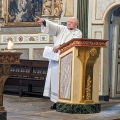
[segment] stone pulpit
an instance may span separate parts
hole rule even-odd
[[[72,40],[64,44],[60,47],[59,69],[59,92],[57,105],[57,109],[55,109],[59,112],[74,113],[88,114],[89,113],[96,113],[100,112],[101,108],[101,106],[99,102],[99,80],[93,78],[94,71],[93,70],[95,61],[99,56],[100,48],[102,47],[106,47],[106,44],[107,40],[95,39],[85,39],[75,38],[77,39],[72,39]]]
[[[0,52],[0,120],[7,120],[7,112],[6,112],[4,107],[3,104],[3,96],[4,84],[6,80],[9,76],[11,65],[12,64],[19,64],[20,59],[20,55],[23,53],[19,52]]]

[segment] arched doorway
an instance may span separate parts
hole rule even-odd
[[[109,56],[108,60],[109,64],[109,78],[108,82],[109,92],[109,96],[112,97],[120,97],[120,6],[117,6],[113,8],[108,14],[105,20],[105,38],[109,39],[109,48],[108,52]]]

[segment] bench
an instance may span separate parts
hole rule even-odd
[[[19,94],[19,96],[23,96],[24,94],[37,95],[42,95],[43,93],[44,86],[47,73],[48,65],[48,61],[32,60],[25,60],[21,59],[20,62],[20,64],[15,65],[11,65],[11,68],[10,75],[7,80],[6,80],[4,89],[4,93],[9,92],[18,92]]]

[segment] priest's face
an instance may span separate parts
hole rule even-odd
[[[73,29],[77,28],[78,22],[77,18],[73,17],[71,17],[67,22],[67,28],[70,30],[75,30]]]

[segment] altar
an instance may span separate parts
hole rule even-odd
[[[7,112],[4,107],[3,104],[3,96],[4,84],[6,80],[9,76],[11,65],[12,64],[20,64],[19,60],[20,62],[20,55],[23,53],[19,52],[11,52],[7,51],[9,52],[2,51],[4,52],[0,52],[0,120],[7,120]]]

